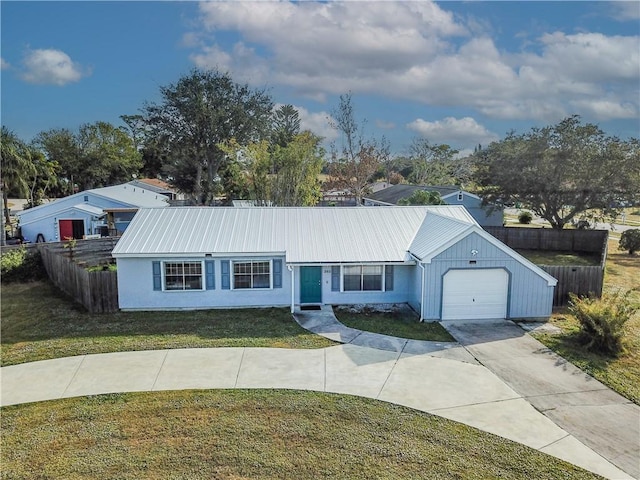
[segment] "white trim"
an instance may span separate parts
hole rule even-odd
[[[292,265],[286,264],[287,268],[291,273],[291,313],[293,314],[295,310],[295,269]]]
[[[424,321],[424,313],[425,295],[425,291],[426,287],[425,284],[426,268],[422,262],[414,255],[410,252],[408,252],[410,256],[416,259],[416,263],[422,271],[421,278],[421,287],[420,310],[420,322]]]
[[[506,245],[478,226],[472,225],[472,226],[438,247],[423,258],[418,260],[424,263],[430,263],[435,257],[471,234],[476,233],[482,238],[487,241],[500,250],[537,274],[548,282],[548,286],[556,286],[558,281],[545,271]]]
[[[168,260],[160,260],[161,266],[161,292],[175,293],[194,292],[201,292],[206,290],[206,274],[205,269],[204,260],[190,259],[184,259],[180,262]],[[201,267],[201,289],[167,289],[166,286],[166,267],[165,269],[167,263],[200,263]],[[184,276],[184,269],[183,271],[183,278]]]
[[[368,201],[373,203],[377,205],[369,205],[372,206],[396,206],[397,204],[385,202],[366,197],[363,197],[363,202]]]
[[[255,291],[253,290],[262,291],[273,290],[273,258],[266,259],[262,258],[251,258],[249,259],[240,259],[236,260],[230,259],[230,290],[232,291],[236,290],[239,291]],[[269,287],[261,287],[235,288],[235,277],[234,268],[233,268],[236,263],[264,263],[269,262]],[[253,284],[253,270],[251,274]]]
[[[262,253],[250,252],[246,253],[240,252],[167,252],[163,253],[143,253],[139,254],[131,253],[120,253],[112,254],[112,257],[117,258],[156,258],[160,256],[163,258],[181,258],[185,257],[198,258],[206,257],[208,258],[229,259],[246,257],[250,260],[255,261],[264,261],[276,257],[278,258],[287,255],[283,252],[270,252]]]
[[[340,293],[361,293],[378,292],[382,293],[386,292],[386,264],[382,263],[371,264],[363,263],[355,263],[351,264],[340,264]],[[344,290],[344,267],[348,266],[382,266],[382,271],[381,275],[382,277],[381,286],[382,290]],[[361,286],[362,284],[362,278],[363,274],[361,270]]]
[[[459,191],[454,192],[441,196],[442,199],[445,200],[444,199],[454,195],[457,195],[461,194],[465,196],[469,196],[470,197],[479,200],[483,200],[478,196],[469,192],[461,190],[457,190]]]

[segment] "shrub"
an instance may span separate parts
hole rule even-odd
[[[518,216],[518,220],[520,224],[529,224],[532,222],[533,218],[532,214],[530,212],[526,211],[521,211]]]
[[[586,348],[591,351],[613,356],[617,356],[623,349],[622,338],[624,334],[624,325],[634,314],[638,310],[638,306],[634,305],[629,298],[631,290],[623,294],[618,292],[612,294],[604,293],[600,299],[594,298],[581,298],[571,293],[569,307],[570,312],[577,318],[581,327],[579,339]]]
[[[620,239],[618,249],[621,250],[627,250],[631,256],[637,251],[640,251],[640,229],[631,229],[623,232]]]
[[[4,252],[0,258],[0,273],[2,282],[6,283],[15,282],[25,282],[45,279],[47,275],[39,251],[34,249],[30,253],[23,245],[22,247]]]

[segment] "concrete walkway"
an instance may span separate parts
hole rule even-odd
[[[402,405],[458,421],[526,445],[612,479],[632,478],[536,409],[523,396],[487,368],[479,364],[462,345],[431,342],[419,342],[368,334],[326,322],[326,311],[313,318],[306,312],[297,318],[311,328],[323,330],[325,335],[344,340],[351,338],[350,343],[316,350],[296,350],[272,348],[213,348],[126,352],[68,357],[0,368],[1,394],[1,406],[78,396],[120,392],[226,388],[286,388],[358,395]]]
[[[518,325],[506,320],[488,321],[442,322],[443,326],[483,365],[495,374],[524,399],[558,426],[620,468],[636,478],[640,477],[640,407],[610,389],[552,351],[526,333]]]

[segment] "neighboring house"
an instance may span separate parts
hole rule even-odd
[[[505,318],[527,318],[548,317],[551,313],[555,279],[483,230],[462,206],[417,206],[413,207],[345,208],[318,207],[228,208],[202,207],[140,210],[112,252],[117,261],[119,307],[124,310],[153,310],[280,306],[290,306],[292,311],[298,306],[324,304],[356,304],[409,303],[424,319]]]
[[[184,200],[184,195],[179,193],[166,182],[155,178],[142,178],[127,182],[131,185],[145,189],[166,196],[170,201],[179,200]]]
[[[92,235],[100,235],[111,229],[115,235],[123,232],[139,208],[144,207],[168,207],[168,198],[153,191],[128,184],[94,189],[81,192],[20,212],[18,216],[22,237],[31,242],[49,242],[62,241],[68,238],[80,239]]]
[[[363,201],[365,206],[397,205],[399,201],[410,196],[416,191],[420,190],[431,191],[439,193],[443,201],[448,205],[463,205],[481,226],[503,226],[503,209],[495,206],[483,206],[481,198],[468,192],[461,190],[457,187],[450,187],[418,185],[398,184],[378,191],[367,196]]]

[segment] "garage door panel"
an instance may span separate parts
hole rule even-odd
[[[509,278],[507,272],[502,269],[468,269],[464,270],[452,270],[446,273],[443,279],[443,298],[442,319],[476,319],[505,318],[507,311],[508,285]]]

